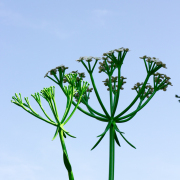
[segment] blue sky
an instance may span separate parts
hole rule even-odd
[[[170,81],[173,86],[168,86],[167,91],[158,91],[149,103],[129,122],[118,124],[119,129],[124,132],[126,137],[137,149],[131,147],[118,135],[122,147],[115,145],[115,180],[120,179],[130,180],[134,179],[143,180],[180,180],[180,158],[179,154],[180,150],[179,114],[180,104],[174,94],[180,95],[179,75],[180,59],[178,54],[180,47],[180,10],[180,1],[176,0],[146,0],[128,1],[114,0],[97,0],[85,1],[81,0],[53,1],[42,0],[36,1],[24,1],[0,0],[0,53],[1,69],[0,73],[1,93],[0,147],[0,179],[5,180],[51,180],[68,179],[68,175],[64,165],[61,145],[58,136],[53,142],[52,139],[55,131],[54,127],[33,116],[11,102],[13,95],[20,92],[25,103],[24,97],[28,97],[32,108],[39,114],[45,117],[38,105],[31,95],[41,91],[44,87],[55,86],[55,95],[59,116],[62,117],[66,107],[66,98],[60,88],[52,80],[43,77],[49,70],[62,64],[68,67],[67,73],[72,71],[85,72],[86,80],[91,84],[89,76],[83,65],[75,60],[82,56],[91,56],[102,57],[102,53],[121,47],[129,48],[121,70],[121,75],[127,78],[126,83],[120,97],[116,114],[125,109],[132,101],[136,95],[136,91],[130,89],[138,82],[144,82],[146,75],[146,71],[143,60],[139,58],[145,55],[158,58],[168,67],[157,71],[171,77]],[[98,140],[97,136],[103,132],[107,124],[90,117],[77,110],[71,119],[64,127],[71,134],[77,137],[76,139],[67,137],[65,141],[73,172],[76,180],[95,180],[108,179],[109,161],[109,131],[98,146],[92,151],[90,150]],[[109,113],[109,95],[103,82],[108,76],[104,73],[98,73],[98,63],[93,74],[100,97]],[[93,91],[90,97],[89,104],[99,112],[103,113]],[[43,106],[49,116],[53,117],[47,102],[41,97]],[[128,112],[132,112],[137,106],[138,102]],[[152,76],[148,82],[153,86]],[[80,106],[86,110],[86,106]],[[114,76],[118,75],[116,70]]]

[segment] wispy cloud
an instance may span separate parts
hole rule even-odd
[[[105,26],[107,24],[108,20],[113,14],[111,11],[104,9],[94,9],[96,10],[92,10],[91,14],[92,14],[91,18],[93,22],[93,23],[98,24],[102,26]]]
[[[15,179],[23,180],[28,178],[29,179],[34,180],[36,176],[36,172],[43,169],[42,167],[30,164],[31,163],[26,162],[22,159],[18,157],[15,157],[9,154],[3,153],[1,151],[0,160],[1,158],[0,169],[0,179],[4,179],[8,180]]]
[[[75,33],[71,30],[63,29],[63,25],[58,22],[53,23],[44,19],[36,20],[38,19],[31,19],[17,12],[15,12],[5,8],[0,3],[0,24],[2,25],[6,25],[19,27],[24,28],[35,29],[48,33],[52,34],[61,39],[64,39],[72,37],[74,34]]]

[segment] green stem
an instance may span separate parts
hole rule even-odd
[[[147,66],[145,59],[144,60],[143,58],[146,69],[147,73],[150,71],[148,69]]]
[[[41,109],[45,115],[50,121],[54,123],[54,122],[46,113],[43,108],[41,104],[38,103]]]
[[[69,112],[72,102],[72,97],[68,97],[67,95],[67,103],[65,112],[61,121],[61,123],[63,123],[67,116]]]
[[[65,144],[63,134],[63,130],[60,130],[59,133],[59,135],[62,147],[63,153],[65,151],[67,155],[68,161],[70,160],[69,159]],[[66,168],[68,172],[69,180],[74,180],[74,178],[71,165],[70,162],[69,163],[70,169],[68,170],[66,166]]]
[[[132,113],[134,114],[129,117],[129,115],[127,119],[118,119],[117,118],[116,123],[122,123],[122,122],[118,120],[123,120],[123,122],[126,122],[132,119],[137,113],[138,112],[134,113]],[[141,100],[137,108],[138,109],[141,105],[143,100]]]
[[[142,109],[152,98],[155,94],[156,92],[155,90],[152,94],[146,101],[143,105],[139,107],[138,105],[138,108],[136,110],[129,114],[125,116],[118,119],[118,121],[116,120],[114,121],[118,122],[123,123],[121,122],[125,122],[128,120],[121,120],[135,114],[136,113]]]
[[[78,105],[77,109],[78,109],[85,114],[91,117],[95,118],[100,121],[104,122],[108,122],[110,120],[107,121],[106,119],[99,117],[95,116],[97,117],[95,117],[91,114],[84,110],[80,107]],[[53,81],[60,86],[60,87],[65,95],[67,96],[64,90],[62,85],[51,78],[52,77],[46,76]],[[72,104],[75,106],[76,106],[77,102],[76,104],[73,100]]]
[[[112,98],[112,88],[111,75],[109,75],[109,86],[110,100],[110,108],[111,116],[112,118],[113,105],[114,104]]]
[[[101,107],[108,118],[110,118],[110,117],[103,104],[100,97],[95,85],[94,79],[93,78],[92,73],[89,73],[90,75],[91,80],[95,93]]]
[[[58,126],[57,125],[55,122],[49,121],[43,118],[38,114],[34,111],[32,112],[24,107],[25,106],[18,105],[18,103],[14,102],[13,103],[15,104],[22,107],[24,110],[36,117],[54,126]],[[29,106],[28,108],[30,108]],[[31,107],[31,109],[32,109],[32,108]]]
[[[116,111],[117,106],[119,98],[120,90],[120,84],[121,86],[120,81],[120,67],[118,67],[118,87],[117,92],[116,99],[114,103],[112,117],[113,117]],[[122,81],[123,83],[123,80]]]
[[[148,80],[150,76],[149,73],[146,78],[142,87],[139,92],[135,98],[128,107],[119,114],[114,118],[115,120],[122,115],[128,111],[134,104],[140,96],[143,91],[144,93],[145,86],[148,81]]]
[[[70,115],[63,124],[65,125],[69,120],[72,116],[77,108],[81,100],[83,94],[81,94],[77,104],[76,105],[74,109]],[[72,105],[72,100],[71,103]],[[73,91],[71,92],[73,93]],[[72,94],[72,95],[73,95],[74,94]]]
[[[113,124],[111,124],[110,131],[110,145],[109,149],[110,147],[109,156],[109,180],[114,180],[114,162],[115,150],[114,135],[115,131],[114,133],[114,128]]]
[[[77,109],[78,109],[85,114],[91,117],[95,118],[100,121],[106,122],[110,121],[105,119],[106,118],[97,117],[99,116],[94,116],[81,108],[81,107],[78,106]],[[76,104],[73,100],[72,104],[75,106],[76,106],[77,102]]]
[[[105,117],[106,119],[106,116],[96,111],[90,106],[89,105],[84,99],[83,102],[85,104],[89,111],[90,111],[102,117]],[[95,115],[94,114],[94,116],[95,116]],[[109,120],[108,119],[108,121],[109,121]]]

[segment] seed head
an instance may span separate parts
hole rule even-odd
[[[123,52],[124,50],[123,46],[122,48],[116,49],[113,51],[119,52]]]
[[[93,88],[89,88],[89,86],[86,91],[88,92],[92,92]]]
[[[139,58],[142,59],[146,59],[146,61],[151,63],[152,62],[153,62],[158,66],[162,65],[162,67],[167,69],[166,64],[162,63],[163,62],[158,59],[160,58],[151,57],[153,58],[149,57],[148,58],[145,54],[145,56]]]
[[[68,67],[63,66],[65,65],[61,65],[59,66],[55,67],[57,68],[52,69],[45,74],[44,78],[47,77],[47,76],[50,71],[50,75],[53,75],[53,71],[56,75],[57,69],[60,71],[60,68],[64,73],[65,69],[68,69]]]
[[[57,70],[55,69],[51,69],[50,71],[50,75],[53,75],[55,73],[56,75]]]
[[[57,66],[56,69],[60,70],[60,68],[63,72],[66,68],[67,69],[69,68],[64,66],[65,65],[59,65],[61,66]]]
[[[79,62],[83,61],[83,59],[85,58],[81,57],[77,60],[75,60]]]
[[[85,77],[85,73],[78,73],[79,75],[79,77]]]

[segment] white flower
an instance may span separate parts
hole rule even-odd
[[[94,57],[91,56],[87,57],[89,56],[84,56],[83,59],[88,60],[90,60]]]
[[[151,61],[157,62],[161,62],[159,60],[159,58],[153,59],[155,58],[151,59]]]
[[[114,50],[110,50],[112,51],[108,51],[106,54],[112,55],[110,54],[114,53]]]
[[[45,74],[44,78],[47,77],[47,76],[49,72],[49,71]]]
[[[75,61],[81,62],[83,59],[83,57],[81,57],[77,60]]]
[[[95,60],[100,60],[102,58],[98,57],[94,57]]]
[[[124,49],[122,48],[118,48],[120,49],[116,49],[113,51],[120,52],[124,51]]]

